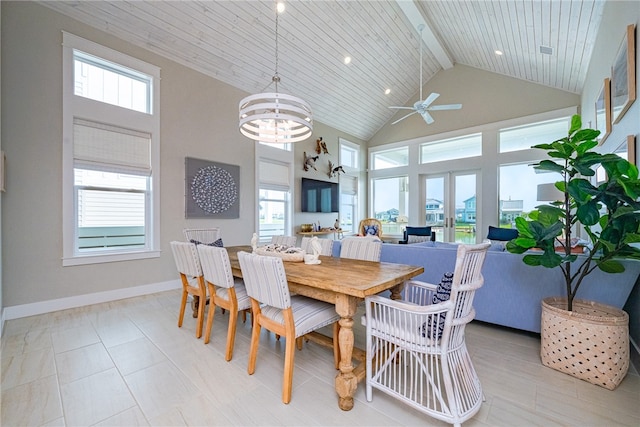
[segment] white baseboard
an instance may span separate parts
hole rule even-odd
[[[169,290],[182,288],[180,280],[169,281],[133,287],[63,298],[20,305],[4,307],[2,314],[2,323],[7,320],[37,315],[67,309],[85,306],[100,303],[107,302]]]

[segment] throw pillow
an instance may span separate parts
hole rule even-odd
[[[191,238],[190,242],[196,245],[203,244],[210,246],[219,247],[224,247],[223,244],[223,242],[221,238],[220,238],[215,241],[211,243],[205,243],[192,239]]]
[[[442,337],[446,315],[445,313],[442,313],[437,316],[430,316],[427,321],[421,327],[421,332],[422,336],[431,339],[439,339]],[[453,276],[453,272],[446,272],[443,276],[432,299],[432,304],[437,304],[440,302],[449,300],[450,296]]]
[[[365,236],[368,235],[373,235],[377,236],[378,232],[378,227],[375,225],[364,225],[364,232]]]
[[[518,230],[516,229],[505,228],[489,226],[489,230],[488,232],[487,239],[494,241],[509,241],[518,237]]]

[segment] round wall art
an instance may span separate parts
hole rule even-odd
[[[230,165],[198,159],[186,158],[185,162],[187,194],[186,201],[186,217],[202,217],[239,218],[239,166]]]

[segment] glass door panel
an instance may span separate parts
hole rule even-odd
[[[436,241],[467,243],[476,243],[476,214],[477,210],[476,189],[476,172],[459,172],[440,175],[430,175],[425,178],[425,211],[426,225],[432,227],[432,231],[436,231]]]

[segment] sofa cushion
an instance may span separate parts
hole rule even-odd
[[[215,241],[211,243],[205,243],[192,239],[191,238],[190,242],[196,245],[203,244],[210,246],[219,247],[224,247],[223,244],[223,242],[221,238],[220,238]]]

